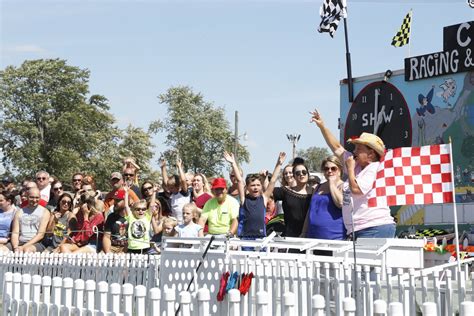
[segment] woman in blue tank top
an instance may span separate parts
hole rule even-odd
[[[17,209],[14,203],[15,201],[15,196],[10,193],[4,192],[0,194],[0,251],[8,251],[8,249],[2,245],[9,243],[11,232],[11,226],[15,213]]]
[[[322,239],[339,240],[345,239],[346,235],[342,214],[342,199],[343,201],[342,190],[343,182],[341,178],[342,174],[342,165],[337,156],[331,156],[323,160],[321,167],[327,181],[319,185],[312,197],[309,210],[306,217],[305,223],[303,228],[302,237]]]

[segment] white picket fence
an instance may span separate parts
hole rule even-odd
[[[327,256],[316,256],[308,253],[304,254],[269,252],[270,247],[284,249],[288,246],[298,250],[305,240],[289,240],[290,245],[267,243],[267,252],[230,251],[230,255],[224,251],[210,250],[203,265],[190,287],[191,293],[206,285],[212,293],[217,291],[221,274],[226,271],[244,273],[254,272],[255,278],[248,297],[242,297],[241,310],[244,315],[254,315],[254,303],[250,298],[255,297],[258,291],[264,291],[272,297],[268,307],[270,315],[281,315],[284,294],[288,292],[294,293],[297,301],[295,308],[297,315],[311,315],[313,295],[321,294],[326,300],[326,314],[342,315],[344,298],[355,297],[358,315],[372,315],[374,301],[381,299],[389,303],[401,302],[406,315],[412,315],[427,301],[435,302],[440,315],[452,315],[464,300],[473,300],[473,281],[470,266],[474,259],[465,260],[462,264],[462,269],[458,272],[456,263],[425,269],[403,268],[419,265],[421,247],[413,248],[409,245],[405,247],[402,240],[391,240],[387,243],[375,240],[369,240],[358,249],[358,263],[366,263],[355,265],[355,278],[352,256],[343,254],[352,250],[352,244],[343,242],[328,245],[328,241],[311,240],[307,245],[319,243],[320,250],[332,245],[334,251],[340,250],[343,255]],[[175,297],[184,290],[191,280],[195,269],[202,253],[201,249],[191,249],[167,248],[162,253],[160,272],[161,289],[171,288],[175,290]],[[214,295],[211,299],[211,314],[220,315],[218,310],[220,305]],[[256,246],[250,241],[235,241],[230,246]],[[393,249],[391,253],[382,251],[390,247]],[[179,242],[173,239],[173,243]]]
[[[220,315],[240,316],[246,314],[242,307],[242,297],[238,289],[231,289],[216,311],[211,311],[211,292],[206,288],[202,288],[193,294],[182,290],[177,297],[172,289],[165,290],[162,297],[160,288],[153,288],[148,291],[142,285],[134,286],[128,283],[122,285],[115,283],[109,285],[105,282],[86,281],[79,279],[64,278],[44,276],[15,273],[8,272],[5,276],[2,316],[22,316],[26,315],[37,316],[93,315],[138,315],[142,316],[155,315],[175,315],[179,305],[179,314],[184,316],[193,315],[206,316],[216,312]],[[342,300],[342,311],[336,314],[332,308],[328,311],[328,304],[322,295],[316,294],[311,297],[312,306],[306,315],[356,315],[357,309],[354,298],[347,297]],[[412,311],[407,315],[403,303],[397,302],[388,303],[383,300],[375,300],[373,304],[372,313],[363,315],[389,315],[393,316],[414,315]],[[270,305],[275,298],[265,291],[258,291],[253,298],[252,314],[259,316],[272,315]],[[281,302],[281,316],[304,315],[297,312],[298,300],[294,292],[284,292]],[[452,314],[440,314],[437,309],[437,304],[433,302],[426,302],[420,307],[424,316],[450,315]],[[460,316],[474,315],[474,302],[466,301],[461,303]]]
[[[463,260],[459,271],[456,262],[425,269],[406,268],[418,265],[419,252],[416,248],[400,249],[400,241],[390,241],[388,245],[393,248],[393,254],[381,252],[378,242],[376,249],[372,249],[373,242],[361,248],[362,258],[355,267],[350,256],[315,256],[309,252],[302,254],[270,252],[269,248],[280,249],[286,245],[275,242],[266,244],[267,252],[248,252],[238,250],[241,244],[235,242],[210,250],[203,261],[203,240],[183,241],[197,244],[191,248],[166,248],[160,256],[121,255],[115,256],[106,255],[8,254],[0,257],[0,278],[5,277],[3,291],[5,315],[72,315],[117,314],[142,315],[141,311],[153,315],[160,310],[168,315],[178,306],[175,300],[184,300],[181,312],[188,310],[194,315],[202,309],[202,314],[221,315],[231,314],[237,307],[241,315],[257,315],[259,310],[264,309],[268,315],[287,315],[290,311],[296,315],[321,315],[321,296],[325,302],[323,315],[344,315],[351,304],[349,298],[354,298],[355,315],[376,315],[379,308],[376,302],[385,301],[386,313],[401,307],[405,315],[413,315],[424,308],[435,309],[437,315],[453,315],[474,300],[474,274],[471,268],[474,259]],[[221,274],[225,272],[253,273],[255,277],[247,295],[238,297],[230,291],[223,303],[216,300]],[[414,254],[398,260],[403,267],[394,267],[391,258],[398,253],[400,257],[407,253]],[[349,247],[343,243],[337,243],[335,250],[348,251]],[[291,247],[300,248],[300,241],[290,241]],[[267,297],[266,306],[260,306],[259,298]],[[184,293],[190,283],[190,293]],[[416,262],[404,263],[414,258]]]
[[[3,276],[8,272],[17,272],[24,274],[48,276],[52,278],[57,276],[62,277],[67,276],[74,279],[93,280],[97,282],[106,281],[109,283],[130,283],[134,285],[143,285],[148,289],[159,286],[159,282],[158,278],[159,274],[160,256],[153,256],[134,254],[61,254],[55,253],[51,254],[41,253],[22,253],[6,252],[0,254],[0,284],[3,284]]]
[[[238,308],[240,315],[258,315],[258,311],[263,308],[269,315],[310,315],[321,309],[321,297],[325,300],[324,315],[345,315],[347,311],[347,297],[355,297],[354,306],[356,315],[371,315],[377,313],[376,302],[382,300],[389,306],[402,306],[404,315],[413,315],[427,302],[433,302],[429,308],[434,309],[437,315],[454,315],[458,308],[470,304],[463,301],[474,301],[473,275],[472,271],[467,278],[465,269],[459,276],[464,282],[454,282],[451,269],[456,270],[456,264],[435,269],[405,272],[400,269],[393,275],[388,276],[385,282],[380,281],[380,268],[374,268],[375,281],[367,281],[371,276],[371,269],[367,266],[356,268],[358,284],[356,292],[352,284],[350,267],[342,267],[343,277],[339,279],[341,266],[315,263],[309,276],[300,274],[309,267],[303,262],[290,263],[273,265],[274,272],[277,265],[281,271],[281,276],[268,278],[268,273],[259,274],[262,268],[270,268],[264,262],[261,267],[254,270],[255,278],[246,296],[235,296],[230,290],[224,302],[214,302],[218,289],[218,283],[212,288],[192,290],[190,302],[183,290],[177,292],[173,287],[153,288],[147,289],[145,286],[101,281],[45,276],[6,272],[3,290],[3,315],[78,315],[101,314],[156,315],[156,311],[161,310],[170,315],[170,311],[177,308],[175,300],[183,300],[193,314],[202,309],[202,315],[226,315]],[[468,267],[474,260],[463,262],[463,268]],[[262,302],[258,297],[267,297]],[[260,306],[265,301],[265,307]],[[460,290],[457,284],[461,283]]]

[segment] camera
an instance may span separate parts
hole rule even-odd
[[[80,201],[83,205],[85,203],[90,204],[94,204],[95,202],[95,197],[94,192],[84,191],[80,196]]]

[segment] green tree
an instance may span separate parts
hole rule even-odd
[[[153,157],[154,152],[153,151],[154,146],[151,141],[150,135],[141,128],[135,127],[131,125],[128,125],[123,132],[122,140],[119,146],[119,153],[120,157],[133,157],[138,165],[140,166],[140,174],[141,178],[157,177],[156,176],[150,165],[150,162]]]
[[[186,168],[210,175],[219,174],[224,166],[223,155],[224,150],[232,151],[234,140],[229,124],[225,116],[224,108],[214,106],[212,102],[205,101],[203,96],[199,93],[194,93],[189,86],[171,87],[166,93],[159,95],[159,102],[167,105],[167,114],[164,119],[151,122],[150,131],[167,133],[165,143],[170,148],[163,153],[164,157],[170,162],[174,161],[178,153]],[[249,152],[240,144],[237,152],[240,162],[249,160]]]
[[[67,182],[75,171],[82,171],[95,176],[100,187],[105,186],[111,171],[116,170],[121,164],[118,147],[122,133],[115,125],[115,119],[110,113],[107,99],[100,95],[93,95],[88,98],[89,90],[89,70],[67,65],[65,60],[55,59],[26,61],[19,67],[9,66],[0,72],[0,147],[3,153],[2,162],[7,172],[11,172],[22,176],[31,175],[40,170],[46,170]]]
[[[297,156],[305,159],[305,163],[309,170],[313,172],[319,172],[320,170],[321,163],[323,159],[331,155],[328,149],[319,147],[318,147],[313,146],[306,149],[300,150],[297,151]]]

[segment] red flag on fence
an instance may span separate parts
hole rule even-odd
[[[405,147],[389,150],[386,154],[378,169],[374,187],[376,191],[376,196],[369,199],[368,204],[371,207],[379,205],[406,205],[421,204],[452,203],[454,186],[452,179],[452,175],[450,159],[450,144],[443,144],[419,147]]]

